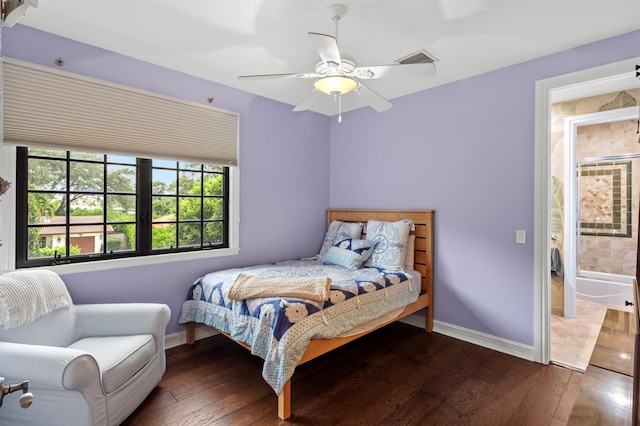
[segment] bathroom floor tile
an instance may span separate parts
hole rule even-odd
[[[551,362],[579,371],[585,371],[594,348],[606,311],[611,306],[584,300],[576,300],[576,318],[568,318],[558,315],[552,314],[551,319]],[[620,310],[625,310],[619,307],[614,307]]]

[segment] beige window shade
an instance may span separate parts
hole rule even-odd
[[[153,93],[4,57],[3,65],[4,81],[3,127],[5,144],[106,153],[230,166],[238,164],[238,114],[213,107]]]

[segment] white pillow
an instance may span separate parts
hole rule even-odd
[[[372,220],[368,220],[366,239],[375,242],[375,247],[372,255],[365,265],[383,269],[395,270],[405,267],[405,262],[411,228],[413,224],[411,219],[400,220],[402,221],[391,222]]]
[[[363,227],[363,223],[359,222],[345,222],[333,220],[330,225],[328,230],[325,235],[318,257],[321,261],[329,248],[337,243],[346,239],[360,239],[362,234]]]

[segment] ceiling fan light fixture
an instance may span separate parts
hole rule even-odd
[[[354,91],[358,86],[358,82],[353,78],[342,76],[329,76],[318,79],[314,83],[315,89],[326,94],[333,95],[341,94],[342,95]]]

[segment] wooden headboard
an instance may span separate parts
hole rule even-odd
[[[391,222],[406,219],[411,219],[415,226],[415,231],[410,232],[415,235],[414,269],[422,274],[421,293],[427,293],[429,300],[429,306],[433,307],[433,223],[434,211],[430,210],[361,210],[329,209],[327,212],[327,230],[332,220],[336,220],[346,222],[361,222],[365,223],[370,219]],[[433,309],[428,309],[430,317],[433,315]]]

